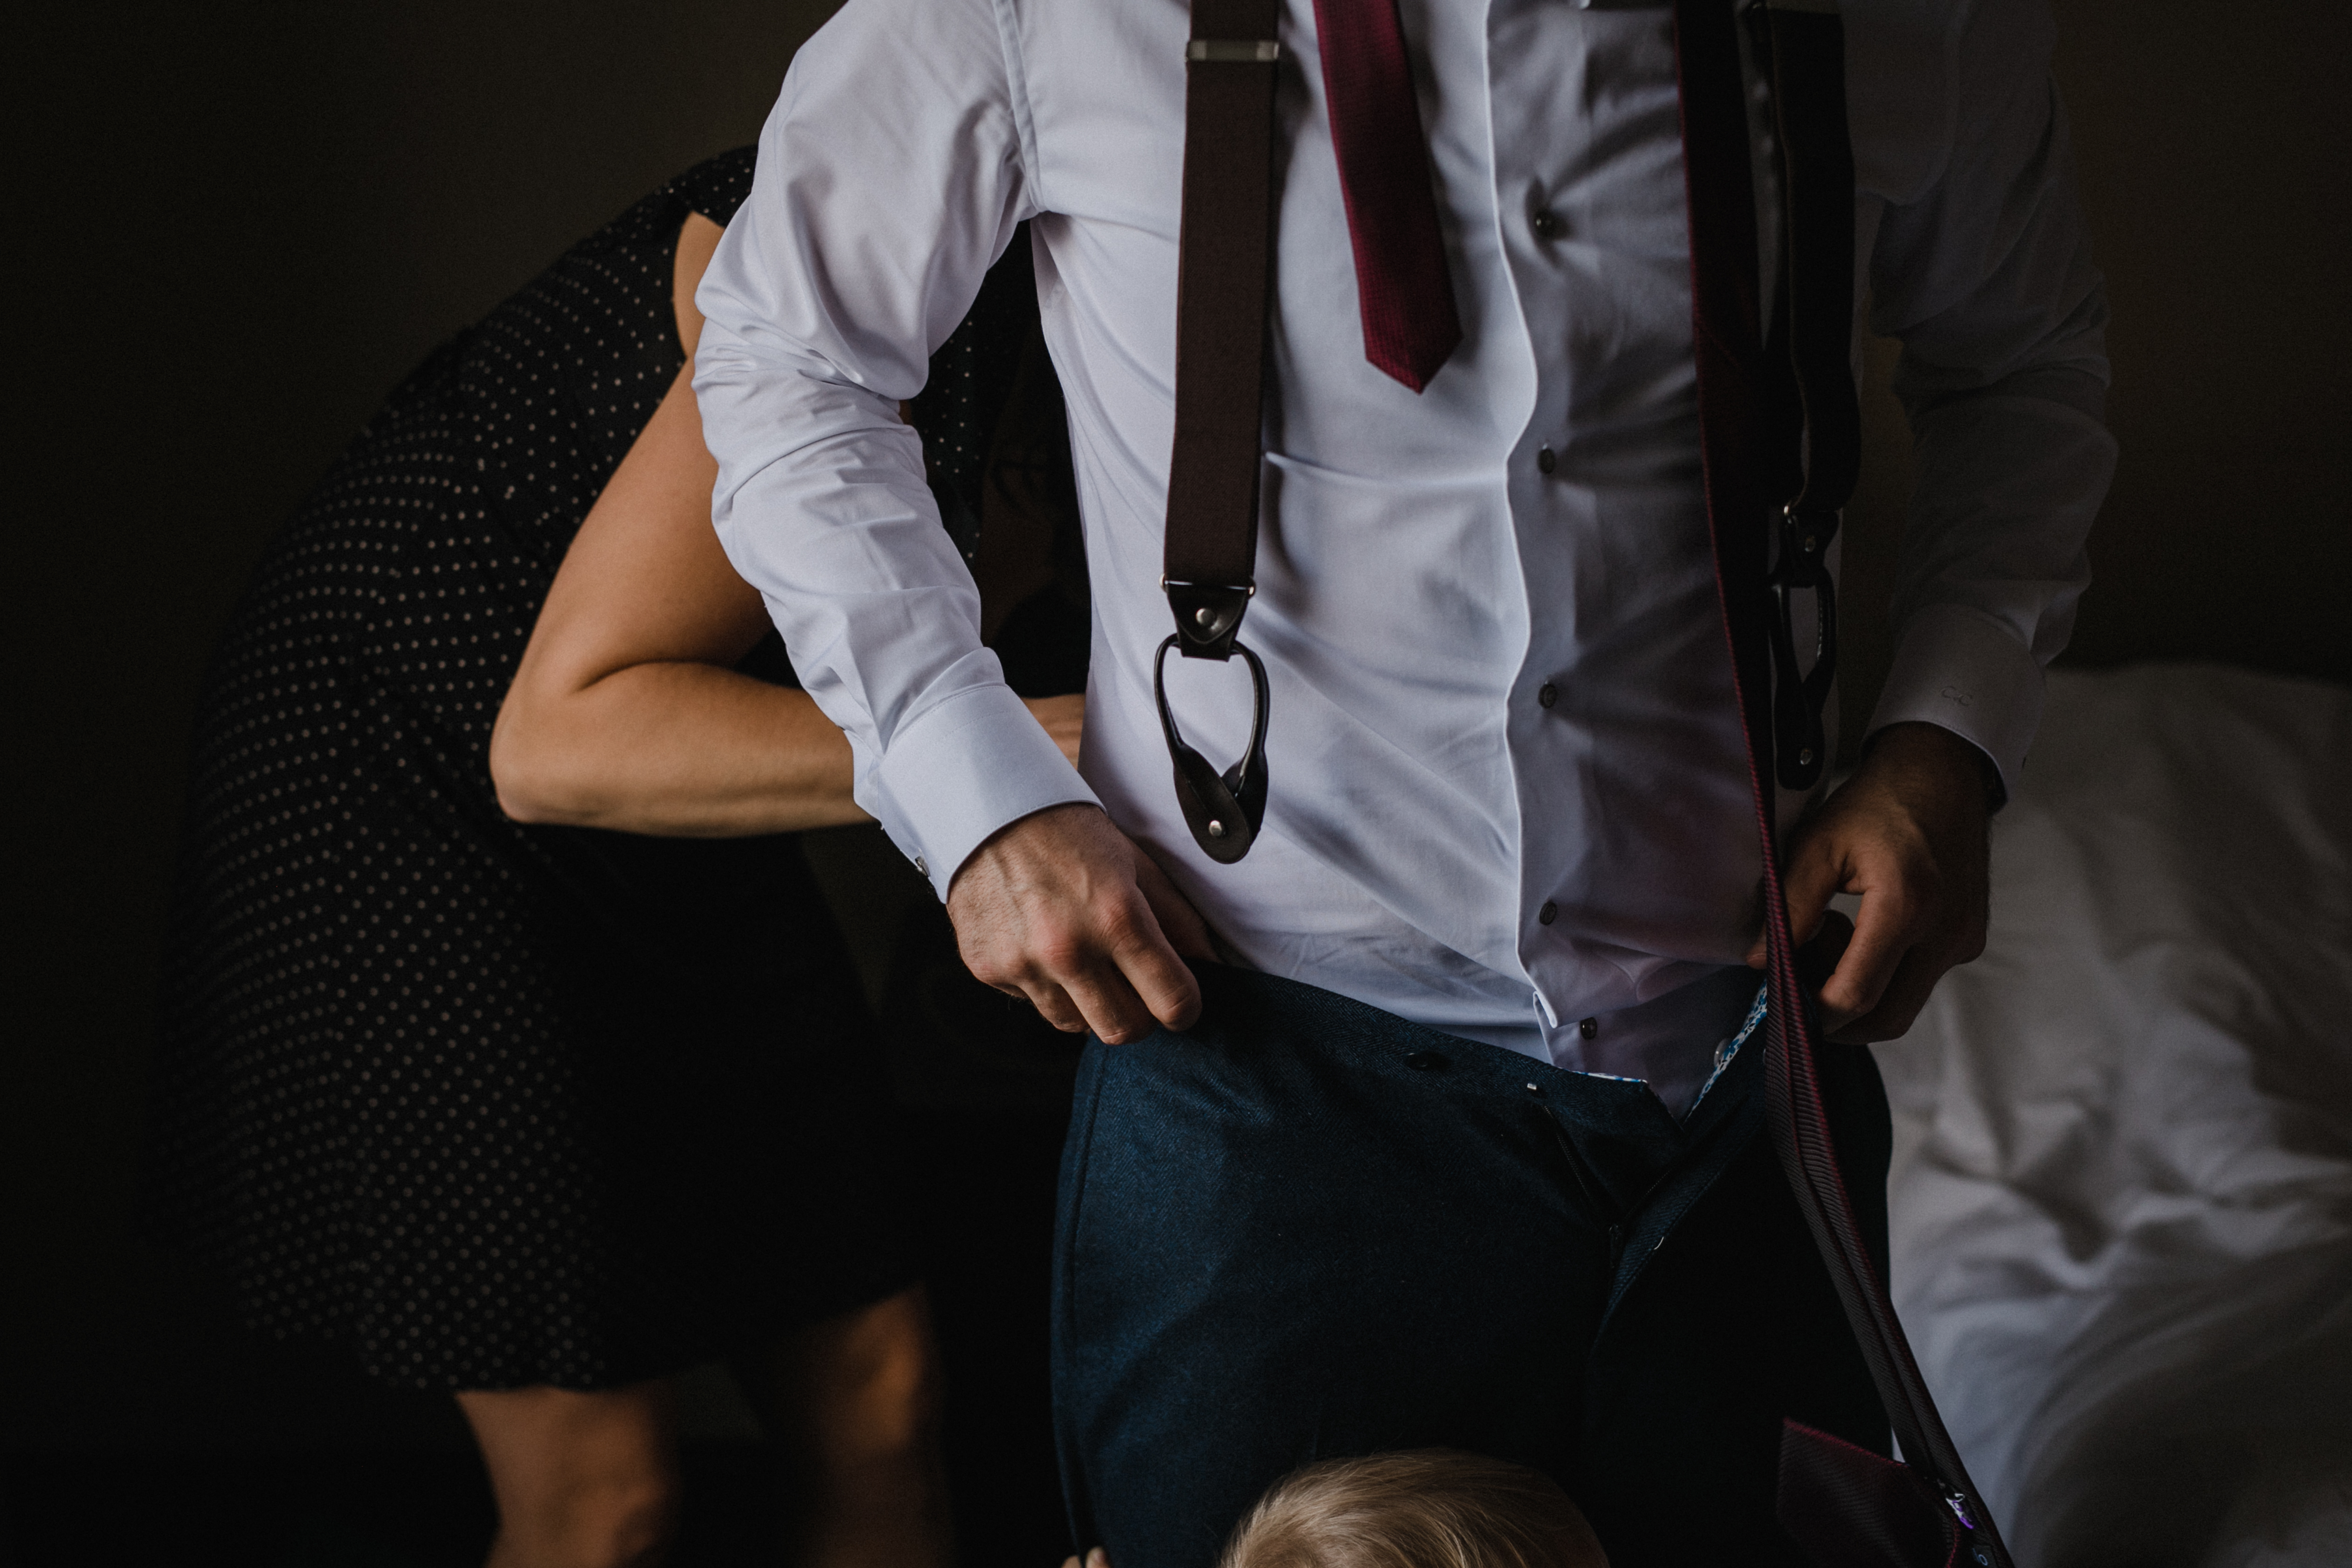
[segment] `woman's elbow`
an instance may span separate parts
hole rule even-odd
[[[554,747],[541,726],[534,724],[527,714],[520,713],[510,697],[494,725],[489,749],[488,764],[498,806],[511,821],[525,825],[565,825],[577,820]]]

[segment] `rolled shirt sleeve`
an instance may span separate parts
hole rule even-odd
[[[1978,745],[2012,787],[2041,717],[2044,668],[2065,647],[2089,573],[2084,543],[2113,473],[2116,447],[2101,419],[2107,373],[2105,288],[2091,260],[2075,192],[2066,123],[2050,72],[2051,21],[2040,0],[1997,0],[1977,6],[1956,41],[1952,142],[1944,169],[1916,199],[1888,205],[1871,257],[1873,329],[1903,342],[1894,383],[1915,432],[1915,482],[1895,598],[1895,656],[1869,731],[1908,721],[1937,723]]]
[[[916,435],[896,410],[923,386],[929,357],[969,309],[988,268],[1034,209],[997,18],[987,0],[854,0],[800,50],[761,137],[753,191],[721,241],[696,296],[706,321],[693,378],[707,442],[719,464],[712,510],[719,539],[735,569],[761,593],[806,690],[853,743],[856,798],[940,893],[979,843],[1019,816],[1095,795],[1003,680],[996,657],[981,646],[979,593],[939,520]]]

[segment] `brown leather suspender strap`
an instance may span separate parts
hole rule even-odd
[[[1783,430],[1783,448],[1795,472],[1779,481],[1779,552],[1771,580],[1778,611],[1773,631],[1775,770],[1781,787],[1803,791],[1817,784],[1829,760],[1822,718],[1835,675],[1837,614],[1826,554],[1859,473],[1859,408],[1851,359],[1853,305],[1853,167],[1844,105],[1842,21],[1833,0],[1769,0],[1750,6],[1759,55],[1769,74],[1782,187],[1782,283],[1769,360],[1793,384],[1780,405],[1801,415],[1801,427]],[[1809,590],[1815,595],[1817,639],[1810,669],[1801,664],[1795,640],[1794,594]]]
[[[1280,0],[1193,0],[1188,58],[1178,281],[1175,416],[1161,578],[1177,628],[1155,657],[1155,691],[1183,814],[1198,845],[1213,859],[1229,864],[1247,854],[1262,821],[1268,785],[1264,745],[1270,700],[1263,665],[1235,639],[1254,586],[1273,233],[1275,105]],[[1171,647],[1188,657],[1225,660],[1238,651],[1252,669],[1255,703],[1252,739],[1243,757],[1222,773],[1182,741],[1165,694],[1164,669]]]
[[[2007,1552],[1940,1419],[1866,1244],[1836,1158],[1820,1077],[1814,1004],[1800,977],[1780,863],[1773,780],[1817,779],[1823,748],[1817,713],[1829,682],[1796,667],[1788,611],[1792,591],[1815,588],[1824,625],[1834,617],[1822,556],[1858,468],[1858,421],[1851,368],[1853,174],[1844,111],[1843,28],[1833,0],[1767,0],[1754,42],[1771,72],[1785,199],[1783,318],[1767,329],[1750,260],[1757,254],[1738,37],[1727,0],[1675,0],[1688,192],[1704,470],[1722,610],[1747,742],[1764,869],[1769,1003],[1766,1033],[1767,1126],[1909,1463],[1902,1465],[1791,1423],[1784,1433],[1779,1511],[1784,1527],[1822,1563],[1843,1568],[2011,1567]]]

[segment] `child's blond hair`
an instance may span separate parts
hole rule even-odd
[[[1605,1568],[1606,1558],[1577,1505],[1549,1477],[1525,1467],[1455,1450],[1427,1449],[1327,1461],[1301,1470],[1276,1485],[1239,1523],[1221,1559],[1220,1568]]]

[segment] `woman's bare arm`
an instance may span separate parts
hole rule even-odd
[[[772,686],[731,669],[769,629],[763,604],[726,562],[709,517],[716,466],[703,445],[688,363],[592,510],[561,567],[494,728],[489,762],[501,807],[516,821],[587,826],[669,836],[732,837],[866,821],[851,796],[852,758],[846,739],[802,691]],[[701,325],[691,295],[720,229],[697,215],[681,233],[677,279],[679,324],[689,359]],[[1031,702],[1041,721],[1075,757],[1084,700],[1073,696]]]

